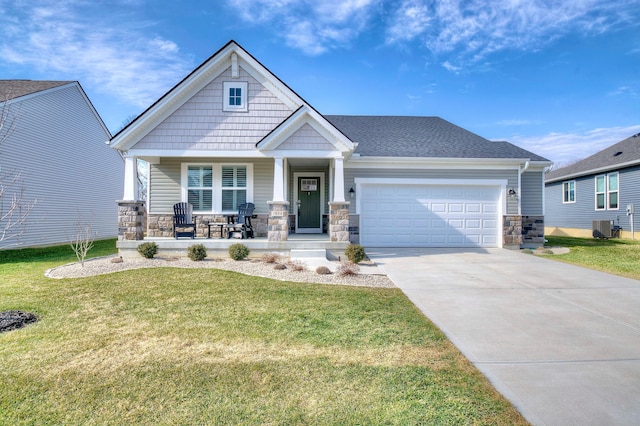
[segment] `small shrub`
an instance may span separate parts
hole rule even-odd
[[[345,249],[345,254],[351,263],[356,264],[364,260],[365,256],[365,252],[364,248],[360,245],[356,244],[349,244],[346,250]]]
[[[276,270],[282,270],[287,269],[286,265],[277,263],[277,264],[274,265],[273,269]]]
[[[139,244],[137,247],[137,251],[144,257],[148,259],[152,259],[157,253],[158,249],[158,245],[154,242],[147,242],[145,243]]]
[[[188,253],[188,257],[193,261],[202,261],[207,256],[206,249],[203,244],[197,244],[195,245],[189,246],[187,251]]]
[[[331,271],[328,267],[324,266],[320,266],[316,269],[316,273],[322,275],[332,274],[331,273]]]
[[[358,274],[359,270],[359,266],[356,264],[352,262],[342,262],[340,266],[337,269],[337,273],[341,276],[354,276]]]
[[[245,245],[238,243],[231,245],[228,250],[229,254],[232,259],[237,261],[245,259],[250,253],[250,251]]]
[[[299,261],[290,261],[289,263],[288,261],[287,267],[293,271],[299,272],[302,271],[306,270],[306,268],[305,264]]]
[[[262,261],[268,264],[272,264],[277,263],[280,259],[280,255],[276,253],[264,253],[262,257]]]

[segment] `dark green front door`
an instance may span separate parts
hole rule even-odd
[[[298,177],[298,193],[297,232],[322,232],[321,219],[321,195],[320,176],[307,176],[305,177]]]

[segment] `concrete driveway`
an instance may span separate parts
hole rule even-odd
[[[538,425],[640,425],[640,281],[627,279],[509,250],[494,249],[367,249],[367,253],[394,282],[449,338],[490,380],[497,389],[510,400],[531,423]]]

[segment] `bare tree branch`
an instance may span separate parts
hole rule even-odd
[[[20,245],[20,236],[25,232],[26,220],[36,204],[37,200],[29,200],[25,195],[25,188],[21,181],[21,173],[17,170],[4,168],[0,163],[0,248],[6,248],[13,245]],[[18,109],[8,100],[12,99],[11,93],[0,96],[0,147],[12,135],[18,122]]]

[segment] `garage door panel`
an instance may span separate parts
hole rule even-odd
[[[363,245],[387,247],[401,246],[466,247],[472,246],[493,247],[498,245],[500,187],[428,185],[401,184],[397,185],[373,184],[362,184],[360,196],[360,238]]]

